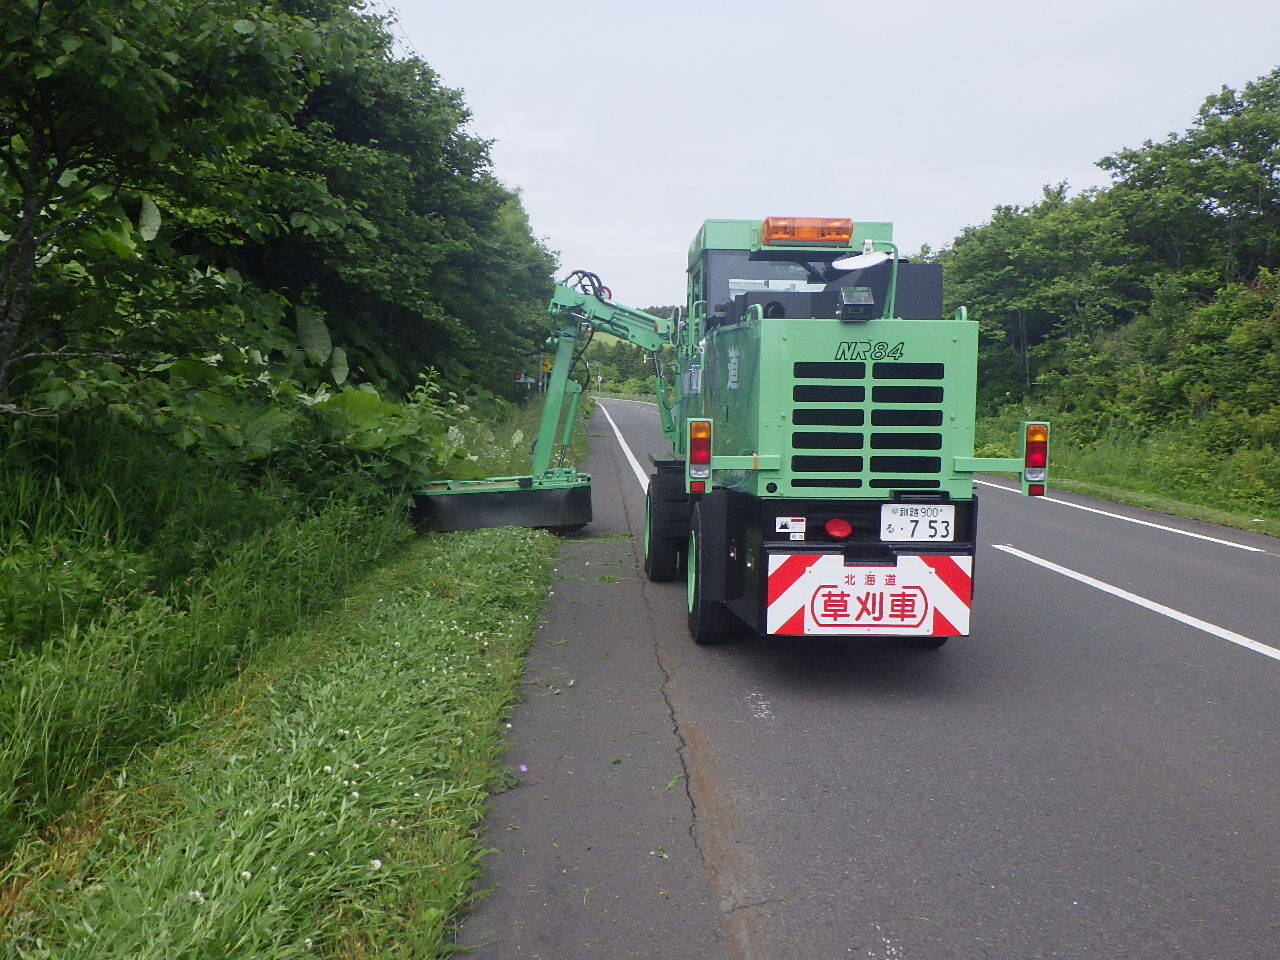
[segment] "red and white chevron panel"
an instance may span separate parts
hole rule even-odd
[[[786,635],[876,635],[961,636],[968,635],[972,594],[972,557],[960,555],[899,556],[895,566],[846,566],[840,554],[770,554],[767,590],[767,633]]]

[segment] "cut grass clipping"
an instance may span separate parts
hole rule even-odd
[[[471,898],[483,851],[476,832],[487,792],[500,780],[501,722],[509,710],[547,587],[555,540],[545,533],[510,528],[423,537],[365,582],[362,595],[280,644],[209,706],[207,725],[98,789],[78,816],[47,841],[22,848],[0,896],[7,923],[6,954],[34,958],[252,957],[256,960],[313,956],[442,957],[449,954],[450,917]]]

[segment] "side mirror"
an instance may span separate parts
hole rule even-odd
[[[836,260],[831,263],[832,269],[842,271],[861,270],[877,266],[886,262],[891,259],[889,254],[881,251],[864,253]]]

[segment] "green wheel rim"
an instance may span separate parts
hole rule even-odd
[[[694,607],[694,602],[696,582],[697,555],[696,550],[697,544],[695,532],[690,531],[686,561],[687,600],[688,610],[692,611]]]

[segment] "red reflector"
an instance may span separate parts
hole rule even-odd
[[[706,488],[706,481],[690,481],[690,492],[705,492]]]
[[[1041,496],[1045,495],[1045,484],[1030,484],[1028,487],[1028,495],[1033,496]]]
[[[824,526],[827,534],[834,538],[841,539],[849,537],[852,532],[852,527],[849,522],[841,518],[834,518],[827,521]]]
[[[711,457],[711,447],[710,438],[704,438],[694,437],[690,439],[690,462],[694,464],[709,464]]]
[[[1025,465],[1031,467],[1045,467],[1047,464],[1047,441],[1028,441],[1026,446]]]

